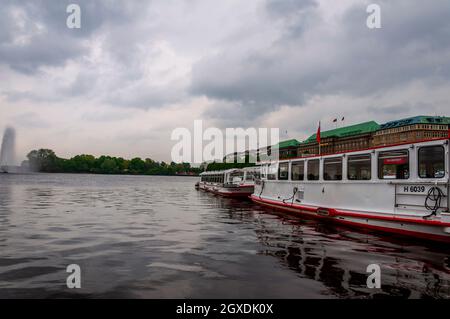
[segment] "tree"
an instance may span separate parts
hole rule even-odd
[[[140,158],[134,158],[130,161],[129,168],[130,172],[134,174],[141,174],[145,172],[145,162]]]
[[[46,172],[58,172],[57,161],[57,157],[55,153],[51,150],[47,149],[39,149],[38,151],[34,150],[30,152],[27,156],[32,170]]]
[[[77,173],[115,174],[136,174],[159,175],[192,174],[197,174],[202,170],[199,168],[191,168],[190,163],[179,163],[171,162],[169,165],[164,162],[159,163],[147,157],[145,161],[138,157],[131,160],[102,155],[98,159],[91,155],[84,154],[75,156],[70,159],[65,159],[57,157],[53,151],[48,149],[32,150],[27,156],[28,158],[27,164],[35,171],[48,172]]]

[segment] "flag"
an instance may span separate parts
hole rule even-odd
[[[318,131],[317,129],[316,139],[319,144],[320,144],[321,138],[321,126],[319,121]]]
[[[337,118],[336,117],[333,121],[333,123],[336,123],[337,122]]]

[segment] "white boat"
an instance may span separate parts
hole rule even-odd
[[[256,169],[252,167],[248,168],[240,169],[233,169],[221,171],[216,171],[204,172],[200,174],[201,179],[198,185],[199,189],[223,196],[232,197],[249,197],[254,191],[254,178]]]
[[[440,241],[450,242],[449,183],[449,138],[428,141],[402,144],[323,156],[315,156],[264,163],[260,163],[260,177],[256,180],[254,193],[250,196],[253,202],[270,207],[351,226],[389,232]]]

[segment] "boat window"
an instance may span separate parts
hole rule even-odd
[[[293,162],[292,164],[291,171],[292,171],[291,175],[291,179],[294,180],[304,180],[304,161],[300,161],[302,162]]]
[[[260,180],[261,178],[261,167],[256,167],[254,173],[253,171],[254,179],[255,180]]]
[[[229,181],[233,183],[238,183],[242,182],[244,177],[244,173],[241,171],[236,171],[238,172],[234,172],[230,173],[229,177]]]
[[[323,176],[324,180],[342,180],[342,157],[337,157],[333,158],[326,158],[324,161],[324,169]]]
[[[378,177],[381,179],[409,179],[409,154],[408,150],[396,150],[394,151],[390,151],[380,152],[378,156]]]
[[[273,165],[268,165],[267,179],[270,180],[276,180],[277,172],[277,165],[275,164],[271,164]]]
[[[443,178],[445,175],[445,154],[443,146],[429,146],[427,147],[421,147],[418,152],[418,158],[419,166],[418,164],[420,178]]]
[[[246,172],[246,176],[245,180],[248,181],[253,181],[255,179],[254,172],[252,171],[248,171]]]
[[[365,154],[363,155],[352,155],[348,157],[348,180],[371,180],[371,154]]]
[[[267,179],[267,165],[263,165],[262,167],[261,165],[261,178],[263,179]]]
[[[278,175],[278,179],[281,180],[288,180],[289,172],[289,163],[281,163],[279,164]]]
[[[307,165],[307,176],[308,180],[319,180],[319,170],[320,162],[317,158],[317,160],[308,160]]]

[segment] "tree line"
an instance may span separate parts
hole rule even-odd
[[[53,150],[47,149],[32,150],[27,156],[28,160],[27,164],[31,170],[40,172],[55,173],[82,173],[105,174],[120,174],[143,175],[198,175],[202,170],[201,168],[191,167],[190,163],[173,163],[158,162],[148,158],[144,160],[138,157],[134,158],[130,160],[119,157],[101,156],[97,158],[92,155],[78,155],[69,159],[59,158]]]

